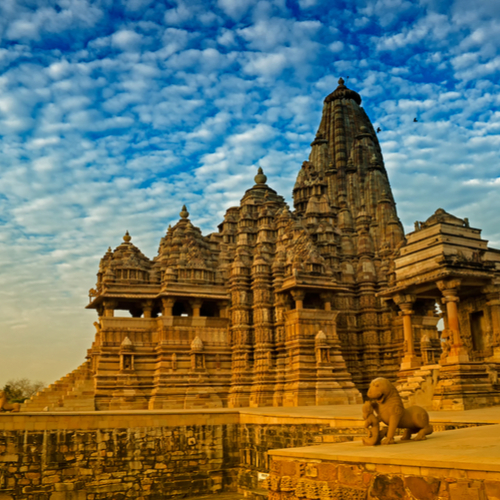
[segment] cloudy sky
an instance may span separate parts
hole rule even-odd
[[[207,233],[214,231],[227,207],[237,204],[261,165],[271,185],[290,201],[291,187],[319,124],[323,98],[336,88],[339,76],[362,95],[363,103],[379,134],[399,213],[407,231],[441,207],[479,226],[492,245],[500,247],[499,151],[500,147],[500,2],[494,0],[197,0],[4,0],[0,1],[0,330],[1,340],[0,385],[10,378],[26,377],[50,383],[80,365],[94,336],[95,312],[83,310],[101,258],[108,246],[117,247],[127,229],[140,249],[152,259],[168,225],[176,221],[182,204],[186,202],[193,222]]]

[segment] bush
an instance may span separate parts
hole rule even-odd
[[[7,381],[3,388],[3,389],[9,402],[23,403],[27,399],[45,387],[45,383],[40,381],[32,381],[26,378],[21,379],[12,379]]]

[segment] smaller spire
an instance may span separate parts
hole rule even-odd
[[[183,205],[181,212],[179,214],[182,219],[188,219],[189,215],[189,213],[185,205]]]
[[[343,78],[341,76],[338,81],[339,86],[344,86],[345,82]]]
[[[263,170],[260,166],[258,169],[258,172],[254,179],[257,185],[258,184],[265,184],[267,180],[267,177],[264,175]]]
[[[127,229],[125,236],[124,234],[123,239],[124,242],[128,243],[130,242],[132,238],[129,233]]]

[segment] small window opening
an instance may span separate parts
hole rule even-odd
[[[485,348],[484,335],[485,337],[484,328],[484,311],[478,311],[470,314],[470,324],[472,341],[473,349],[477,351],[483,351]]]
[[[317,309],[321,310],[324,309],[324,305],[318,293],[306,293],[304,298],[303,305],[304,309]]]
[[[192,311],[191,307],[187,301],[178,301],[180,300],[176,301],[173,307],[172,314],[174,316],[178,316],[185,317],[192,316]]]
[[[219,308],[218,308],[216,303],[212,302],[204,302],[201,307],[200,312],[200,316],[205,317],[219,317]]]

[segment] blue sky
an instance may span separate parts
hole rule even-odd
[[[290,201],[291,190],[302,161],[306,160],[321,116],[322,100],[336,87],[339,76],[361,94],[365,108],[379,135],[400,218],[409,232],[415,220],[425,220],[439,207],[470,220],[471,226],[483,228],[483,237],[500,248],[499,145],[500,1],[405,0],[328,1],[318,0],[155,0],[1,0],[0,5],[0,271],[2,361],[0,365],[0,384],[15,376],[52,382],[80,364],[94,336],[95,311],[84,311],[89,288],[93,287],[100,257],[129,230],[136,245],[152,259],[168,225],[176,221],[182,204],[186,202],[193,222],[207,233],[214,231],[228,207],[237,204],[261,165],[271,186]]]

